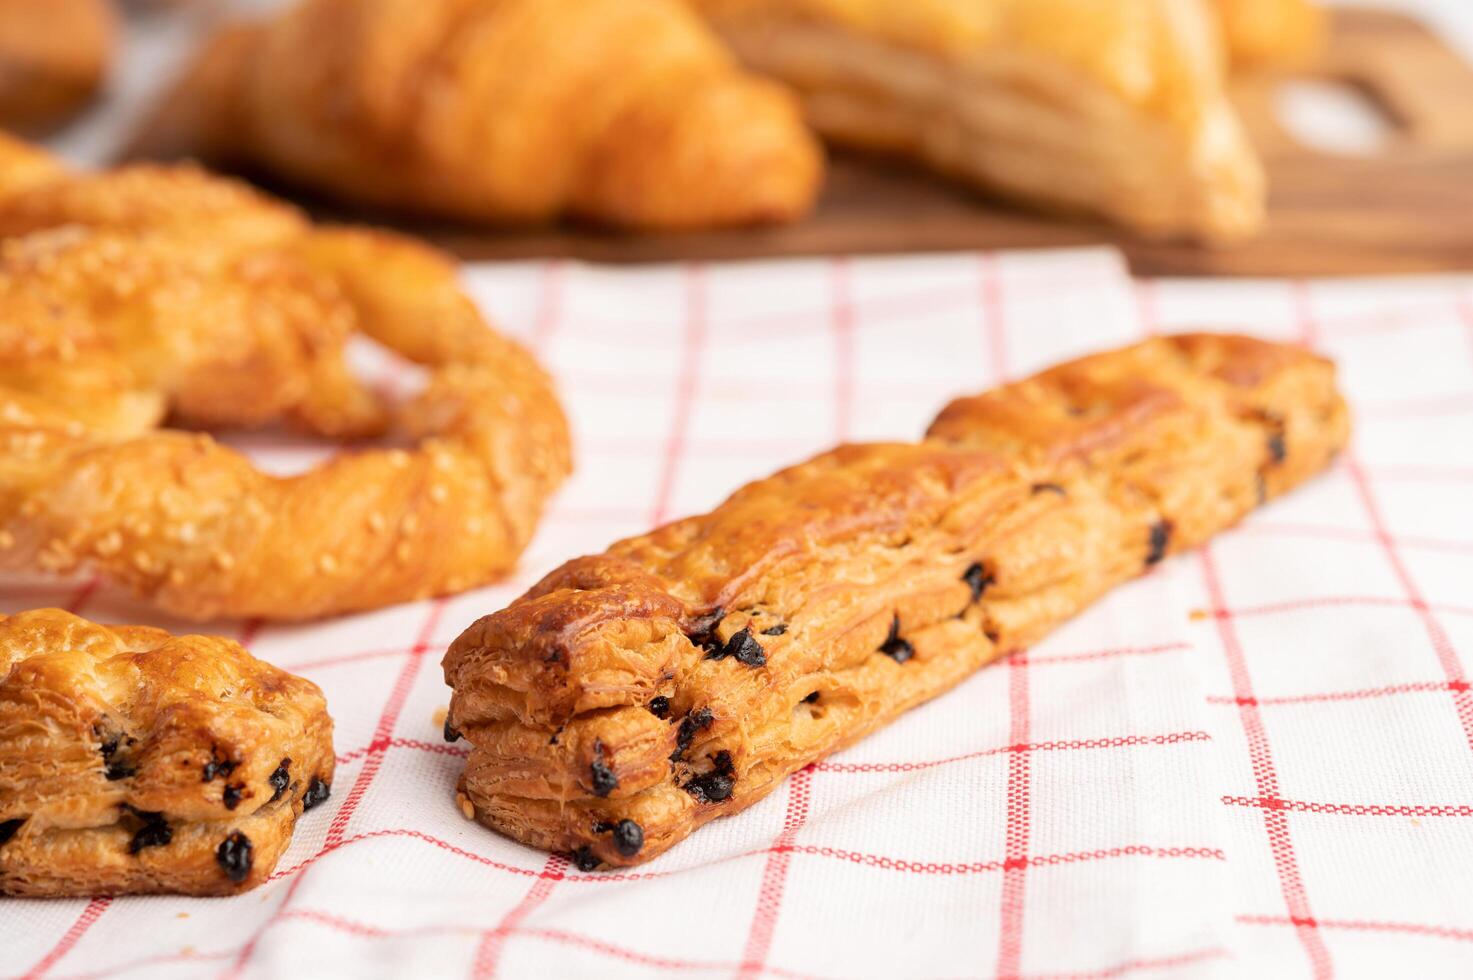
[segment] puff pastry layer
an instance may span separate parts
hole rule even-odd
[[[740,489],[712,513],[682,520],[560,567],[507,608],[475,622],[450,646],[443,663],[453,693],[446,735],[472,744],[459,792],[480,822],[530,845],[574,854],[580,867],[633,864],[656,856],[710,820],[739,811],[769,793],[786,775],[864,736],[902,712],[950,688],[981,665],[1025,646],[1111,588],[1238,520],[1256,505],[1319,472],[1347,438],[1348,422],[1330,362],[1296,349],[1241,337],[1200,335],[1157,340],[1073,362],[945,408],[921,444],[848,445]]]
[[[51,608],[0,617],[0,894],[43,896],[169,893],[219,896],[247,890],[266,880],[287,846],[301,812],[327,799],[334,772],[331,719],[316,685],[255,659],[233,641],[207,636],[176,636],[148,627],[105,627]]]
[[[694,0],[748,65],[791,84],[802,94],[810,123],[831,141],[910,158],[982,188],[1044,208],[1098,215],[1149,235],[1222,241],[1251,234],[1262,222],[1265,192],[1262,170],[1223,91],[1223,58],[1215,26],[1197,0],[890,0]]]

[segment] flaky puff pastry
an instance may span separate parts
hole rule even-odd
[[[633,864],[655,857],[712,819],[736,813],[770,793],[785,776],[855,741],[957,683],[986,662],[1024,647],[1113,587],[1239,520],[1254,507],[1319,472],[1347,438],[1348,420],[1329,362],[1300,350],[1241,337],[1197,335],[1160,340],[1075,361],[946,408],[920,444],[847,445],[740,489],[713,512],[674,523],[558,568],[511,606],[474,623],[451,645],[442,663],[453,694],[445,733],[472,745],[460,789],[463,807],[486,825],[535,847],[572,853],[580,868]]]
[[[118,28],[110,0],[5,0],[0,3],[0,126],[22,129],[34,129],[54,125],[81,107],[96,92],[109,66]]]
[[[1238,67],[1276,66],[1303,62],[1319,48],[1323,41],[1325,26],[1324,11],[1312,0],[1213,0],[1222,23],[1223,33],[1233,64]]]
[[[37,181],[34,160],[0,145],[0,526],[0,569],[92,570],[179,616],[296,619],[359,610],[479,585],[511,568],[530,536],[546,499],[569,470],[569,434],[549,380],[526,351],[491,330],[458,285],[453,264],[420,244],[374,231],[314,227],[293,209],[192,167],[137,167]],[[389,435],[407,446],[345,453],[295,476],[270,476],[205,434],[159,429],[167,419],[193,428],[285,424],[332,438]],[[356,332],[427,368],[425,389],[395,408],[349,372],[342,355]]]
[[[182,107],[166,141],[225,159],[257,164],[338,199],[477,221],[523,223],[569,214],[628,228],[689,228],[790,220],[810,209],[821,174],[821,154],[787,91],[742,72],[705,25],[677,0],[303,0],[265,25],[242,27],[216,38],[186,77],[173,101]]]
[[[1095,214],[1149,235],[1216,241],[1251,235],[1262,223],[1265,193],[1263,172],[1223,91],[1223,56],[1214,23],[1195,0],[773,0],[691,0],[733,45],[746,64],[794,85],[804,99],[809,121],[831,141],[914,159],[981,188],[1049,209]]]
[[[218,637],[177,636],[149,627],[105,627],[53,608],[0,617],[0,894],[50,896],[149,893],[224,895],[249,890],[267,879],[289,842],[299,815],[327,798],[334,773],[332,722],[316,685],[255,659],[236,643]]]

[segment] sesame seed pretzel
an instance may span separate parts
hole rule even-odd
[[[526,844],[572,854],[579,868],[634,864],[658,855],[712,819],[738,812],[771,792],[785,776],[853,742],[1001,656],[1023,648],[1106,592],[1181,549],[1190,548],[1322,469],[1348,437],[1348,420],[1330,362],[1300,350],[1242,337],[1196,335],[1157,340],[1085,358],[946,407],[920,444],[848,445],[742,488],[710,514],[688,518],[563,565],[509,607],[473,623],[448,649],[443,668],[453,692],[445,736],[472,744],[459,793],[466,814]]]
[[[0,617],[0,894],[50,896],[139,893],[234,894],[266,881],[291,839],[298,816],[327,799],[334,772],[332,724],[317,686],[253,658],[236,643],[216,637],[181,636],[146,627],[104,627],[53,608]]]
[[[293,209],[192,167],[132,167],[92,174],[40,173],[33,150],[0,146],[0,569],[92,570],[181,617],[307,618],[363,609],[477,586],[508,570],[526,545],[546,499],[569,470],[569,433],[549,381],[527,352],[490,330],[456,282],[454,266],[437,253],[406,239],[365,230],[314,227]],[[297,476],[273,477],[203,433],[159,428],[166,421],[195,429],[283,423],[325,438],[393,436],[413,446],[348,452]],[[344,365],[344,346],[358,332],[428,370],[424,391],[392,410]]]

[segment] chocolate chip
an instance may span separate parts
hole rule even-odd
[[[733,634],[724,645],[713,639],[706,644],[706,659],[720,660],[731,656],[748,667],[760,667],[766,664],[766,653],[752,635],[749,626]]]
[[[607,797],[612,791],[618,787],[618,780],[614,773],[602,760],[598,759],[591,764],[591,782],[594,793],[600,797]]]
[[[107,781],[117,781],[133,777],[136,773],[136,768],[125,763],[119,762],[113,762],[108,765],[105,770],[105,777]]]
[[[973,563],[966,569],[961,578],[971,588],[971,601],[975,602],[979,600],[987,589],[995,580],[993,576],[987,572],[981,563]]]
[[[289,767],[291,762],[290,757],[282,760],[279,766],[268,778],[268,783],[273,789],[273,794],[269,802],[276,802],[286,790],[290,783]]]
[[[687,715],[681,722],[677,731],[677,748],[671,757],[672,761],[677,760],[689,747],[696,733],[707,728],[712,724],[713,716],[709,708],[704,707]]]
[[[788,625],[784,623],[780,623],[761,631],[762,635],[773,636],[780,636],[785,634],[788,629]]]
[[[218,776],[227,777],[234,771],[238,764],[237,762],[218,759],[212,749],[212,757],[210,762],[206,763],[202,769],[202,782],[209,783]]]
[[[110,760],[117,750],[119,746],[120,736],[113,735],[100,742],[99,749],[104,760]]]
[[[13,838],[26,821],[24,817],[0,822],[0,847]]]
[[[691,620],[688,635],[694,645],[706,647],[715,641],[713,635],[716,627],[725,614],[723,607],[718,606],[708,613]]]
[[[914,649],[911,643],[899,636],[900,621],[897,614],[893,620],[887,639],[879,648],[879,652],[891,657],[899,664],[903,664],[914,656]]]
[[[309,783],[308,787],[303,796],[303,808],[304,812],[314,808],[327,800],[330,795],[330,785],[319,778],[314,776]]]
[[[724,801],[730,797],[734,788],[733,767],[729,752],[721,750],[713,759],[713,768],[710,772],[694,778],[686,784],[685,789],[700,803],[712,803]]]
[[[133,814],[144,821],[143,826],[135,832],[129,844],[129,853],[134,855],[147,848],[167,846],[172,841],[172,830],[161,813],[140,811],[129,808]]]
[[[644,842],[644,834],[641,826],[633,820],[622,819],[613,828],[613,840],[619,853],[626,857],[634,857],[641,849]]]
[[[585,846],[573,851],[572,858],[579,871],[590,872],[596,870],[601,862],[599,858],[594,854],[591,848]]]
[[[1270,435],[1267,441],[1267,446],[1271,462],[1275,464],[1281,464],[1285,459],[1287,454],[1284,434],[1280,431]]]
[[[749,627],[745,627],[730,638],[725,648],[726,655],[731,656],[744,665],[754,668],[764,666],[767,662],[765,651],[752,635]]]
[[[453,743],[459,741],[462,737],[461,732],[452,726],[448,718],[444,721],[442,733],[444,741],[448,743]]]
[[[815,690],[802,699],[803,703],[816,703],[820,697],[820,692]]]
[[[233,810],[237,808],[243,797],[243,791],[245,787],[243,783],[233,783],[226,786],[222,793],[222,801],[225,807],[229,810]]]
[[[1031,486],[1031,492],[1035,495],[1041,493],[1047,492],[1056,494],[1062,497],[1067,497],[1067,492],[1064,487],[1056,483],[1048,482],[1036,483]]]
[[[1149,550],[1145,562],[1146,566],[1151,566],[1162,560],[1166,553],[1172,533],[1172,524],[1165,520],[1159,520],[1150,527]]]
[[[657,696],[649,702],[647,708],[656,718],[665,719],[668,717],[670,709],[670,702],[668,697],[664,696]]]
[[[216,853],[217,864],[233,883],[238,884],[249,878],[253,864],[253,845],[247,836],[239,831],[235,831],[225,838],[218,847]]]

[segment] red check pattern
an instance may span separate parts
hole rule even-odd
[[[270,884],[236,900],[0,901],[0,976],[63,978],[321,975],[775,977],[1467,976],[1473,968],[1473,701],[1467,677],[1473,623],[1473,281],[1448,279],[1365,283],[1130,281],[1110,252],[1085,251],[612,269],[553,262],[473,268],[469,282],[497,320],[532,344],[557,373],[575,425],[579,465],[514,581],[475,593],[307,626],[225,624],[262,656],[322,684],[335,714],[340,768],[332,801],[306,818]],[[844,439],[913,438],[947,399],[1091,349],[1205,324],[1309,343],[1336,357],[1358,418],[1354,450],[1327,475],[1195,554],[1169,562],[1108,598],[1035,649],[988,670],[849,751],[809,767],[744,815],[712,825],[660,860],[631,871],[589,875],[462,820],[452,795],[465,747],[439,741],[439,652],[472,619],[500,606],[559,561],[660,521],[708,508],[740,483]],[[151,612],[94,583],[3,582],[2,610],[59,604],[106,620],[159,621]],[[321,448],[255,437],[240,442],[267,464],[291,470],[321,457]]]

